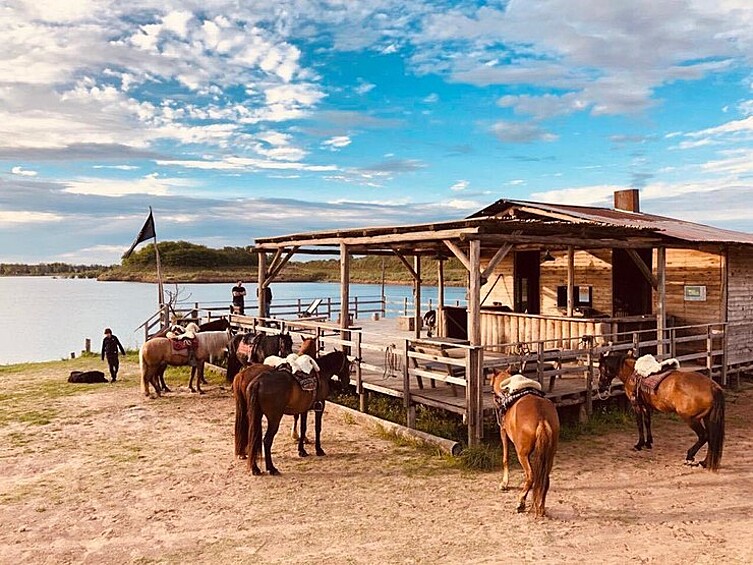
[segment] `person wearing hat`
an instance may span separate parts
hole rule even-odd
[[[110,328],[107,328],[103,331],[105,336],[102,343],[101,356],[102,361],[106,356],[111,377],[111,384],[116,381],[119,365],[118,348],[122,354],[125,355],[125,350],[117,337],[113,335]]]

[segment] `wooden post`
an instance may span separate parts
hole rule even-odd
[[[575,303],[574,288],[574,246],[569,246],[567,250],[567,316],[571,318],[574,314]]]
[[[466,363],[467,397],[467,415],[469,430],[469,445],[479,445],[483,432],[483,405],[481,396],[483,375],[482,366],[480,315],[480,291],[481,287],[480,274],[480,241],[475,239],[469,242],[469,282],[468,305],[468,339],[473,349],[469,350]]]
[[[340,301],[341,299],[340,318],[341,339],[345,340],[347,335],[346,330],[349,324],[349,287],[350,257],[346,244],[340,243],[340,264],[341,292]]]
[[[544,342],[540,341],[537,344],[537,379],[541,386],[543,391],[544,385],[544,378],[543,371],[544,365],[543,361],[544,351]]]
[[[670,347],[669,356],[673,358],[677,356],[676,345],[676,328],[669,328],[670,343]]]
[[[483,422],[482,385],[480,375],[481,362],[480,358],[481,348],[475,348],[467,349],[466,356],[466,418],[468,433],[468,442],[469,446],[480,445],[483,432]]]
[[[633,350],[633,354],[636,358],[640,356],[640,338],[638,332],[633,332],[632,336]]]
[[[594,341],[592,339],[588,341],[587,360],[586,389],[586,396],[585,400],[586,408],[586,413],[589,419],[593,412],[593,401],[592,397],[594,373],[593,355],[594,349]]]
[[[414,337],[419,340],[421,336],[422,317],[421,312],[421,266],[420,255],[415,255],[413,264],[415,276],[414,281],[414,300],[415,298],[414,311],[415,320],[414,327]]]
[[[659,247],[657,250],[657,284],[657,312],[656,316],[657,324],[657,356],[661,359],[664,354],[664,337],[666,326],[666,247]]]
[[[359,410],[362,412],[367,412],[367,400],[366,393],[363,386],[361,365],[362,353],[361,340],[362,342],[362,336],[361,332],[357,332],[355,336],[355,345],[356,367],[355,373],[356,381],[356,387],[359,398]]]
[[[444,287],[444,260],[440,257],[438,257],[437,262],[437,305],[436,328],[436,336],[446,337],[444,317],[445,296]]]
[[[85,352],[87,353],[91,353],[91,339],[89,338],[85,338]]]
[[[410,349],[409,340],[405,339],[403,343],[403,405],[406,412],[406,426],[411,429],[415,429],[415,421],[416,415],[415,408],[412,404],[410,390],[409,356],[408,355]]]
[[[258,296],[257,301],[258,306],[257,311],[258,317],[263,318],[267,317],[267,311],[266,298],[264,290],[264,285],[266,281],[266,253],[263,251],[258,251],[258,281],[257,292]]]
[[[709,378],[713,377],[712,376],[713,368],[713,341],[712,326],[707,324],[706,350],[706,366],[708,373]]]
[[[728,300],[728,271],[728,248],[724,248],[721,253],[721,274],[721,284],[722,300],[721,298],[722,308],[721,324],[722,334],[721,341],[722,351],[721,384],[726,387],[728,383],[727,368],[727,344]]]

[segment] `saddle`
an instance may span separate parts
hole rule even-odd
[[[675,359],[670,359],[660,363],[651,355],[649,354],[641,357],[636,361],[633,374],[631,378],[635,380],[635,389],[633,403],[638,402],[640,394],[651,395],[655,394],[662,381],[671,373],[679,369],[680,363]]]
[[[173,351],[194,350],[198,348],[198,341],[195,339],[190,339],[186,338],[182,339],[174,338],[169,338],[172,345]]]
[[[520,399],[528,395],[534,395],[540,397],[545,397],[545,393],[541,390],[533,387],[525,387],[509,393],[502,392],[494,394],[494,401],[497,408],[496,412],[498,423],[501,425],[502,418],[511,407]]]
[[[293,353],[284,358],[277,356],[270,356],[264,359],[264,364],[274,366],[279,370],[283,370],[290,373],[297,381],[302,390],[309,392],[316,391],[319,381],[318,374],[319,368],[315,361],[308,355],[297,355]]]

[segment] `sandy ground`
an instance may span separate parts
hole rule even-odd
[[[514,512],[517,488],[505,493],[498,491],[499,473],[464,472],[449,467],[443,458],[396,444],[332,411],[325,415],[323,442],[328,457],[300,459],[286,433],[276,437],[276,463],[284,475],[255,477],[232,454],[233,403],[229,390],[215,382],[204,397],[189,394],[184,386],[167,398],[144,400],[137,387],[136,366],[130,362],[120,370],[125,383],[80,386],[66,397],[52,391],[74,366],[72,362],[0,375],[0,500],[0,563],[381,563],[744,563],[753,563],[753,441],[750,430],[753,389],[728,394],[727,439],[722,470],[717,474],[680,465],[692,433],[682,424],[665,417],[656,421],[654,452],[632,453],[632,430],[562,443],[555,464],[546,520]],[[35,405],[31,400],[36,390],[49,399]],[[521,469],[514,467],[512,479],[517,486]]]

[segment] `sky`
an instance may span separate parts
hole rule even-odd
[[[460,219],[501,198],[611,206],[613,190],[640,188],[642,211],[748,232],[753,231],[753,7],[751,0],[543,0],[539,1],[277,0],[273,2],[166,0],[1,0],[0,19],[0,262],[117,264],[153,207],[158,240],[185,240],[214,247],[251,245],[254,238],[317,230]]]

